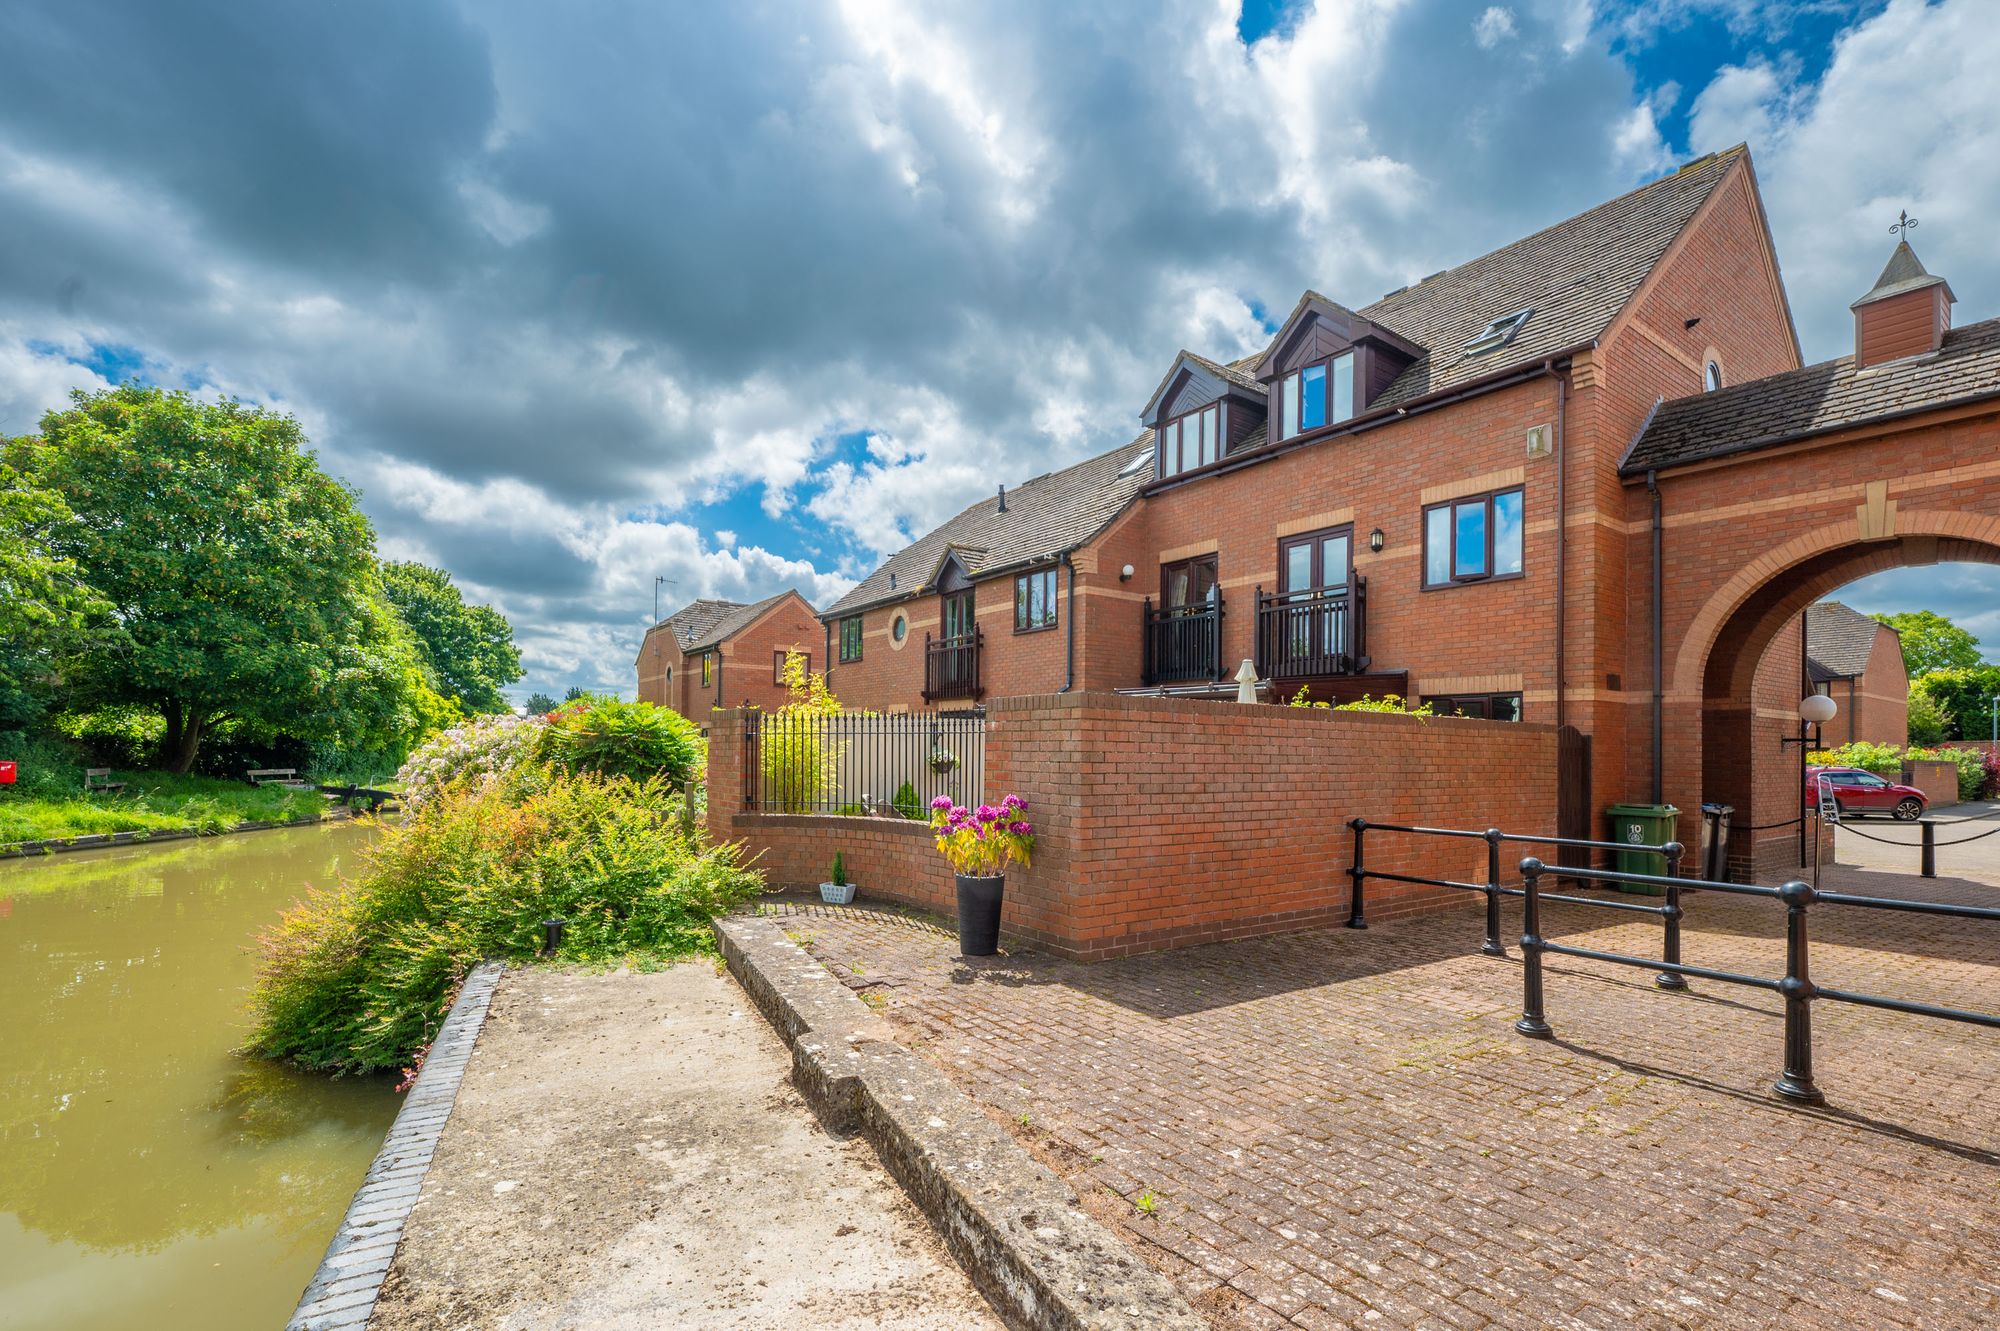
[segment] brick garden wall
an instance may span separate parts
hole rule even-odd
[[[1003,698],[991,704],[987,744],[987,797],[1016,792],[1029,802],[1039,835],[1034,866],[1010,872],[1003,926],[1007,934],[1061,954],[1092,959],[1332,923],[1348,917],[1352,818],[1542,833],[1553,831],[1555,732],[1545,725],[1322,711],[1097,694]],[[713,836],[747,840],[774,886],[818,883],[837,849],[866,896],[950,911],[953,881],[920,826],[883,820],[748,814],[741,810],[742,727],[717,725],[711,752],[710,826]],[[1366,862],[1391,871],[1475,881],[1485,877],[1483,844],[1371,834]],[[1478,904],[1479,898],[1442,889],[1369,883],[1366,911],[1371,919]]]

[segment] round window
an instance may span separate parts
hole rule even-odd
[[[907,617],[901,614],[894,616],[891,627],[892,639],[899,644],[905,640],[908,628]]]

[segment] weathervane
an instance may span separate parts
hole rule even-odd
[[[1902,239],[1907,240],[1907,233],[1919,225],[1918,219],[1910,217],[1905,209],[1900,212],[1899,221],[1888,229],[1892,234],[1901,233]]]

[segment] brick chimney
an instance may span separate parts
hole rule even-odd
[[[1855,364],[1857,369],[1938,350],[1950,325],[1950,308],[1956,299],[1945,280],[1926,271],[1906,239],[1899,243],[1872,290],[1851,305],[1855,318]]]

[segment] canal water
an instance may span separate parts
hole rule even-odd
[[[399,1106],[389,1078],[333,1080],[296,1073],[232,1052],[245,1036],[255,937],[310,883],[324,884],[352,871],[371,830],[341,824],[0,863],[0,1327],[8,1331],[92,1331],[143,1327],[151,1331],[269,1331],[284,1324]]]

